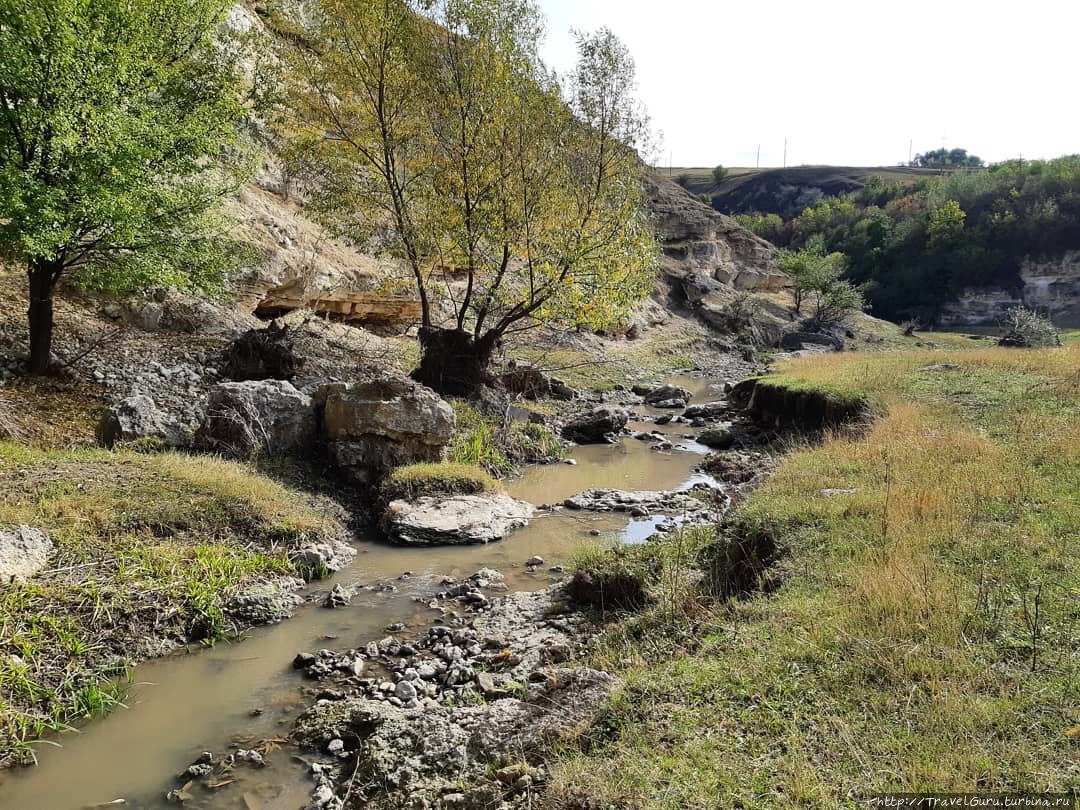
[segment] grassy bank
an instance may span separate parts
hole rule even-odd
[[[286,553],[302,541],[333,538],[339,526],[331,511],[240,465],[211,458],[169,454],[143,455],[127,452],[41,450],[0,441],[0,527],[23,524],[47,530],[56,546],[45,571],[28,581],[0,585],[0,763],[32,757],[32,740],[106,710],[118,700],[120,680],[133,662],[192,639],[212,642],[240,626],[228,613],[227,601],[243,587],[300,574]]]
[[[1062,349],[1030,351],[991,348],[870,355],[826,355],[785,364],[780,371],[791,384],[821,387],[841,396],[866,397],[881,414],[862,437],[838,435],[795,451],[767,484],[755,493],[725,529],[738,536],[768,536],[783,552],[774,576],[782,586],[771,594],[727,603],[709,596],[708,588],[669,606],[663,603],[608,631],[596,652],[596,663],[619,671],[626,683],[599,723],[562,754],[547,796],[548,806],[561,808],[856,807],[858,797],[882,791],[1080,790],[1080,367],[1080,344],[1070,342]]]

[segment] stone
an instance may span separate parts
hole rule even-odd
[[[844,341],[830,334],[794,331],[783,335],[781,339],[781,348],[788,350],[798,350],[813,346],[824,347],[829,350],[838,351],[844,349]]]
[[[196,448],[242,457],[250,457],[261,453],[306,455],[310,452],[315,436],[316,419],[312,399],[287,382],[275,380],[218,383],[211,391],[207,401],[206,414],[195,435]]]
[[[599,406],[591,411],[572,417],[563,427],[562,434],[566,439],[580,443],[602,443],[614,441],[614,437],[624,428],[629,418],[628,412],[623,408],[612,406]]]
[[[111,448],[118,442],[128,442],[146,438],[156,438],[165,440],[167,444],[177,446],[183,443],[181,432],[176,426],[169,424],[168,418],[156,405],[151,397],[139,394],[127,397],[108,408],[99,421],[96,432],[98,442],[104,446]]]
[[[249,589],[228,599],[225,605],[225,612],[243,623],[252,625],[277,623],[292,616],[296,607],[303,602],[302,598],[286,589],[297,584],[292,579],[279,582],[262,583],[253,586]]]
[[[388,505],[382,517],[382,527],[390,540],[407,545],[479,544],[501,539],[514,529],[525,526],[535,511],[532,505],[497,492],[447,497],[421,497],[413,501],[395,500]]]
[[[16,581],[25,581],[45,568],[54,547],[53,542],[49,534],[39,529],[24,525],[18,525],[8,529],[0,530],[0,584]]]
[[[682,416],[688,419],[705,418],[714,418],[722,416],[728,413],[730,408],[727,402],[720,401],[689,405],[684,412]]]
[[[544,558],[538,555],[534,555],[528,559],[525,564],[531,567],[539,566],[544,564]]]
[[[536,367],[529,364],[515,363],[513,361],[509,370],[501,375],[499,379],[505,389],[511,393],[518,394],[532,400],[548,397],[566,401],[580,398],[580,394],[561,380],[549,377]]]
[[[697,438],[698,442],[714,449],[730,449],[736,441],[736,437],[730,428],[725,426],[716,426],[704,429]]]
[[[452,407],[429,388],[404,378],[385,377],[365,382],[324,386],[315,393],[315,400],[324,404],[322,428],[335,463],[355,480],[369,482],[395,467],[416,462],[438,461],[455,428],[456,420]]]
[[[407,680],[402,680],[397,683],[394,692],[396,697],[404,703],[407,703],[417,697],[417,692],[416,688],[412,682]]]
[[[646,404],[659,407],[656,403],[675,400],[681,400],[685,403],[690,401],[692,394],[689,390],[676,385],[666,384],[653,389],[644,395],[644,400]]]
[[[332,540],[324,542],[308,544],[289,552],[289,559],[298,566],[307,568],[317,573],[328,572],[337,572],[346,566],[356,556],[356,549],[350,545],[339,540]]]
[[[328,608],[334,608],[347,606],[351,601],[352,593],[345,588],[340,584],[335,584],[324,600],[324,606]]]

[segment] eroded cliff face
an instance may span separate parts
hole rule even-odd
[[[1039,260],[1025,259],[1021,266],[1020,275],[1021,286],[1017,289],[991,288],[975,288],[964,291],[957,301],[945,304],[939,317],[939,325],[947,327],[982,326],[999,326],[1010,308],[1022,305],[1048,315],[1059,328],[1072,328],[1080,326],[1080,251],[1068,251],[1058,258]]]
[[[681,279],[690,274],[697,274],[738,290],[776,290],[789,283],[788,277],[776,269],[776,248],[746,229],[732,219],[713,210],[673,182],[653,173],[645,178],[656,226],[660,234],[664,253],[663,270],[668,276]]]
[[[1021,279],[1024,284],[1022,295],[1025,304],[1034,309],[1047,312],[1057,325],[1063,327],[1080,327],[1080,251],[1068,251],[1058,259],[1039,261],[1026,260],[1021,267]]]

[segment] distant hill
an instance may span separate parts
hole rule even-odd
[[[869,177],[878,176],[890,182],[912,181],[939,174],[940,170],[903,167],[859,167],[799,166],[786,168],[761,169],[731,168],[727,177],[719,185],[713,180],[711,168],[675,168],[670,170],[673,178],[693,194],[710,196],[713,209],[729,215],[744,213],[776,213],[787,220],[826,197],[837,196],[861,189]]]

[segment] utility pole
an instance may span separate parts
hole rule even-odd
[[[760,168],[760,143],[757,147],[757,155],[756,159],[755,168]]]
[[[787,138],[785,135],[784,142],[783,163],[783,167],[786,168],[787,150]]]
[[[913,139],[909,139],[909,147],[907,165],[910,167],[912,163]]]

